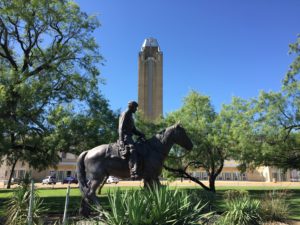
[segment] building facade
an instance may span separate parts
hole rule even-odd
[[[253,170],[246,171],[245,173],[240,172],[237,167],[239,163],[233,160],[226,160],[223,169],[221,173],[216,180],[229,181],[247,181],[270,182],[300,182],[300,171],[296,170],[290,170],[284,171],[280,169],[272,167],[259,167]],[[58,182],[62,181],[66,176],[72,176],[76,177],[76,166],[77,156],[73,154],[69,153],[60,153],[61,160],[55,168],[49,168],[40,172],[29,167],[27,163],[23,162],[17,162],[13,176],[14,179],[19,180],[23,178],[26,172],[31,174],[32,178],[37,182],[41,182],[44,177],[51,175],[55,175]],[[0,167],[0,182],[5,184],[9,178],[11,167],[4,162]],[[208,180],[208,176],[204,169],[196,169],[189,172],[191,175],[201,180]]]
[[[268,182],[285,182],[283,181],[291,182],[295,182],[300,181],[300,171],[294,170],[289,170],[285,171],[281,169],[273,167],[268,167],[264,166],[258,167],[253,170],[248,170],[244,173],[240,172],[238,168],[239,162],[232,160],[226,160],[222,171],[219,175],[216,180],[231,181],[245,181]],[[196,169],[188,172],[193,176],[201,180],[207,180],[208,176],[204,169]]]
[[[157,39],[152,38],[145,39],[138,57],[138,97],[139,109],[143,114],[144,118],[153,121],[162,116],[163,110],[163,55],[158,44]]]
[[[51,175],[56,177],[58,182],[62,181],[65,177],[72,176],[76,177],[76,168],[77,156],[73,154],[69,153],[60,152],[59,155],[61,159],[61,160],[54,169],[51,167],[45,170],[39,171],[29,167],[28,163],[20,161],[17,162],[13,175],[14,180],[19,180],[25,177],[25,173],[30,173],[32,178],[37,182],[41,182],[43,178],[44,178]],[[6,159],[0,166],[0,182],[6,183],[8,181],[10,174],[11,170],[11,166],[6,163]]]

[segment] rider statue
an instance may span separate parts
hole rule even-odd
[[[122,147],[128,148],[130,153],[129,156],[129,166],[131,179],[135,180],[139,178],[138,169],[137,155],[135,147],[135,144],[132,137],[134,135],[144,138],[145,136],[143,133],[136,129],[134,122],[133,115],[136,111],[138,106],[138,103],[134,101],[130,101],[128,104],[128,109],[122,113],[119,119],[119,126],[118,130],[119,134],[119,142]]]

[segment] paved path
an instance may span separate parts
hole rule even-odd
[[[228,186],[243,187],[268,187],[273,188],[271,187],[284,188],[300,188],[300,182],[261,182],[239,181],[216,181],[216,187]],[[186,187],[190,186],[191,187],[200,187],[199,185],[191,181],[185,180],[181,182],[182,181],[178,180],[173,182],[162,181],[163,184],[168,184],[171,186]],[[141,181],[121,181],[117,184],[105,184],[105,186],[117,187],[120,186],[130,186],[128,187],[135,186],[143,186],[143,182]],[[51,187],[56,188],[60,188],[67,187],[67,184],[62,184],[59,182],[55,185],[43,185],[40,183],[36,183],[37,188],[47,188]],[[4,184],[0,182],[0,188],[5,188]],[[79,186],[75,184],[71,184],[71,187],[77,187]],[[203,181],[204,185],[208,185],[208,181]],[[12,185],[12,188],[17,187],[17,185]]]
[[[271,182],[260,182],[240,181],[216,181],[216,187],[228,186],[247,187],[272,187],[293,188],[300,188],[300,182],[275,182],[277,183]],[[163,184],[168,184],[171,186],[186,187],[190,186],[191,187],[200,187],[199,185],[194,182],[186,180],[182,181],[178,180],[173,182],[162,181]],[[143,182],[141,181],[121,181],[117,184],[105,184],[105,186],[143,186]],[[203,181],[204,185],[208,185],[208,181]]]

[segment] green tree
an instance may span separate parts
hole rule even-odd
[[[144,118],[143,113],[140,111],[138,111],[135,116],[135,124],[137,128],[138,129],[146,135],[146,138],[150,138],[153,136],[165,127],[165,123],[163,118],[162,117],[157,119],[154,121],[150,121]]]
[[[89,95],[98,92],[99,72],[97,64],[102,58],[98,51],[98,47],[92,35],[93,31],[100,25],[97,19],[82,12],[77,4],[72,1],[66,0],[2,0],[0,4],[0,142],[0,155],[5,156],[7,161],[12,165],[8,188],[17,160],[26,161],[31,165],[38,168],[54,165],[58,160],[55,148],[49,148],[49,139],[54,128],[57,124],[49,123],[48,117],[76,99],[80,101],[87,100]],[[59,119],[56,123],[63,120]]]
[[[285,95],[283,93],[265,92],[261,92],[258,98],[250,100],[252,108],[244,111],[243,120],[246,121],[251,121],[252,125],[244,129],[240,123],[237,129],[241,129],[245,130],[237,135],[240,141],[240,151],[237,152],[236,157],[238,159],[244,164],[244,168],[248,167],[253,168],[263,165],[266,166],[274,166],[285,169],[296,168],[300,168],[299,159],[299,132],[292,131],[289,120],[286,114],[289,110],[290,105],[287,100]]]
[[[166,169],[184,178],[190,179],[198,184],[206,190],[213,192],[215,192],[215,180],[222,170],[224,165],[224,161],[229,155],[231,146],[229,130],[228,127],[231,121],[226,121],[224,118],[216,113],[212,105],[208,96],[201,95],[195,91],[192,91],[188,96],[184,98],[184,102],[182,108],[167,115],[166,121],[169,123],[173,123],[180,120],[180,121],[186,129],[194,145],[192,152],[187,153],[182,149],[178,147],[172,148],[171,155],[165,166]],[[209,186],[207,186],[196,177],[190,175],[189,171],[200,168],[203,168],[206,172],[208,176]]]
[[[249,108],[245,109],[240,117],[242,121],[251,121],[252,125],[245,128],[241,121],[236,128],[245,131],[237,133],[241,144],[240,149],[235,156],[239,159],[244,167],[254,167],[263,165],[268,166],[274,166],[285,169],[300,169],[300,86],[299,74],[300,68],[300,37],[297,42],[290,45],[290,51],[297,55],[283,81],[282,91],[278,92],[261,92],[259,97],[248,101]],[[239,107],[231,108],[233,115],[238,115]]]
[[[257,110],[258,109],[256,101],[250,100],[245,100],[237,97],[233,97],[231,104],[223,105],[220,114],[219,114],[222,119],[226,125],[223,135],[226,134],[228,138],[230,147],[230,159],[234,159],[240,161],[240,168],[243,172],[247,169],[253,169],[257,166],[262,164],[263,160],[262,156],[258,161],[253,162],[247,161],[248,159],[259,156],[260,157],[262,152],[262,148],[265,140],[264,131],[261,121],[260,114]]]
[[[300,35],[296,42],[290,45],[290,53],[296,55],[296,57],[290,66],[290,68],[287,73],[283,82],[283,86],[282,91],[285,97],[286,101],[286,106],[284,110],[280,109],[282,116],[284,119],[282,123],[283,128],[287,133],[285,141],[287,142],[288,149],[286,147],[285,156],[286,156],[283,161],[279,160],[279,164],[286,168],[293,168],[300,169],[300,106]],[[286,141],[288,137],[289,141]]]
[[[283,81],[283,85],[280,92],[261,92],[257,98],[246,101],[240,99],[239,102],[234,102],[226,107],[231,112],[233,121],[235,121],[235,125],[233,129],[235,132],[235,138],[238,144],[234,151],[233,157],[241,162],[241,169],[252,168],[259,166],[273,166],[285,169],[300,169],[300,81],[299,77],[300,67],[300,37],[296,42],[290,45],[290,53],[297,55],[292,63]]]
[[[53,110],[49,116],[48,119],[49,124],[53,127],[52,131],[45,138],[50,149],[55,149],[55,151],[70,152],[76,154],[94,147],[101,144],[115,142],[118,137],[117,129],[118,123],[118,115],[108,108],[109,106],[106,100],[100,95],[97,94],[89,98],[87,106],[85,110],[81,110],[79,114],[71,104],[66,107],[60,106]]]

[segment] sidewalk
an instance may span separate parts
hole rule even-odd
[[[216,187],[226,187],[224,186],[231,187],[266,187],[275,188],[273,187],[280,188],[299,188],[300,190],[300,182],[265,182],[243,181],[216,181]],[[172,182],[163,181],[160,183],[165,184],[169,184],[170,186],[187,187],[200,187],[199,185],[194,182],[186,180],[182,181],[182,182],[179,180]],[[130,186],[128,187],[135,186],[143,186],[143,182],[141,181],[121,181],[117,184],[105,184],[106,187],[119,187]],[[39,183],[35,183],[35,185],[39,188],[65,188],[69,185],[67,184],[62,184],[59,182],[54,185],[48,185]],[[0,188],[2,189],[7,187],[3,184],[3,182],[0,182]],[[76,184],[71,184],[71,187],[78,187],[78,185]],[[208,181],[203,181],[204,185],[208,185]],[[13,185],[10,187],[14,188],[18,186],[19,185]]]

